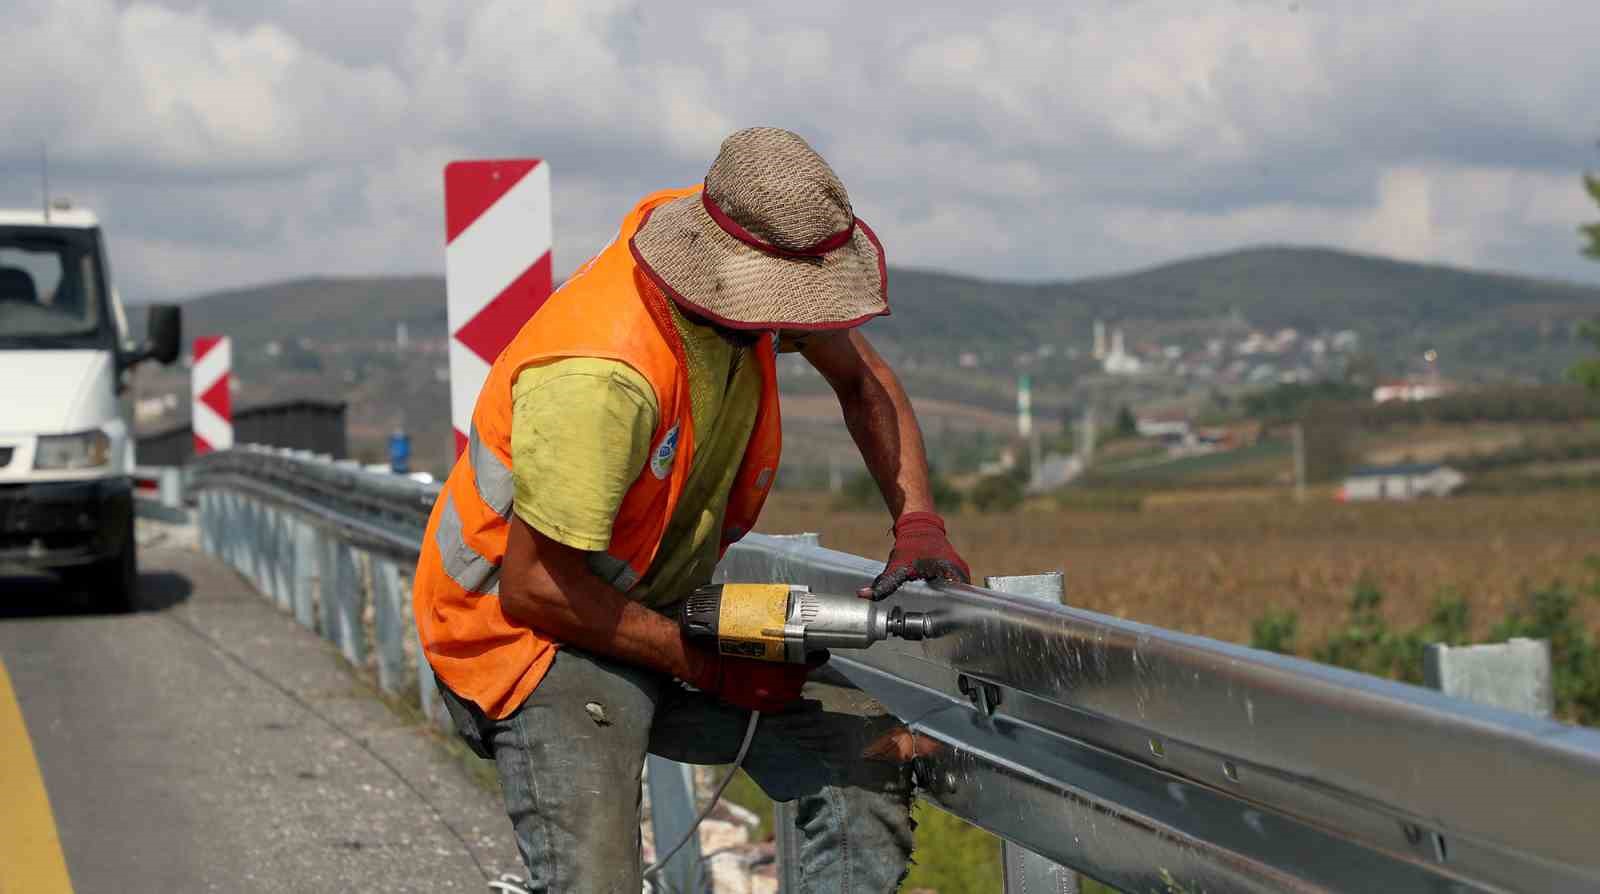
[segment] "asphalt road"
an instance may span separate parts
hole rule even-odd
[[[0,772],[0,783],[26,792],[29,775],[43,780],[49,807],[30,811],[10,805],[14,834],[0,842],[0,894],[36,889],[20,872],[47,872],[51,818],[76,892],[318,892],[485,891],[485,879],[517,868],[517,857],[497,797],[476,786],[432,734],[399,718],[320,639],[280,614],[223,565],[192,551],[155,548],[141,554],[141,612],[123,616],[96,615],[47,582],[0,577],[0,756],[15,766]],[[4,723],[9,701],[19,706],[37,768],[26,767],[26,742]],[[7,858],[6,847],[25,847],[35,870]]]

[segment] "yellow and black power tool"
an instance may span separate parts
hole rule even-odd
[[[833,648],[862,649],[892,636],[908,640],[921,640],[932,635],[931,620],[925,612],[911,612],[856,597],[814,593],[805,585],[753,583],[728,583],[698,588],[683,604],[681,623],[690,641],[713,642],[721,654],[779,662],[804,663],[809,653]]]

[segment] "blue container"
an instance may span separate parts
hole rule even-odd
[[[391,471],[396,474],[409,474],[409,459],[411,450],[409,434],[402,430],[396,430],[389,438],[389,448],[391,464]]]

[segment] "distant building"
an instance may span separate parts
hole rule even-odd
[[[1169,439],[1181,442],[1191,437],[1191,426],[1186,414],[1178,413],[1155,413],[1139,416],[1136,421],[1137,432],[1141,437]]]
[[[1330,340],[1330,346],[1333,351],[1344,353],[1353,352],[1359,347],[1360,339],[1359,334],[1352,330],[1342,330],[1333,334]]]
[[[1400,464],[1390,466],[1361,468],[1351,473],[1345,480],[1338,495],[1341,501],[1390,500],[1403,500],[1421,497],[1446,497],[1465,484],[1466,478],[1462,473],[1448,466],[1439,464]]]
[[[1092,355],[1095,360],[1104,360],[1108,353],[1106,341],[1106,331],[1105,322],[1096,319],[1093,324],[1093,350]]]
[[[1373,390],[1373,401],[1380,404],[1391,401],[1403,401],[1412,402],[1434,399],[1452,390],[1451,386],[1446,383],[1434,380],[1426,381],[1409,379],[1383,382]]]
[[[1123,331],[1118,328],[1113,331],[1110,352],[1105,356],[1102,362],[1103,368],[1106,373],[1114,375],[1137,375],[1143,370],[1143,363],[1137,356],[1127,353]]]

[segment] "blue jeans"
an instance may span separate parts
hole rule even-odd
[[[543,681],[515,713],[495,721],[441,685],[446,704],[461,735],[479,755],[495,760],[507,810],[535,892],[613,892],[635,894],[641,890],[640,834],[641,774],[646,752],[690,764],[731,764],[750,716],[658,673],[563,647]],[[772,799],[795,802],[804,892],[891,892],[904,876],[912,844],[910,771],[906,765],[861,757],[870,744],[900,724],[874,700],[853,688],[810,680],[800,703],[785,713],[762,716],[743,767]]]

